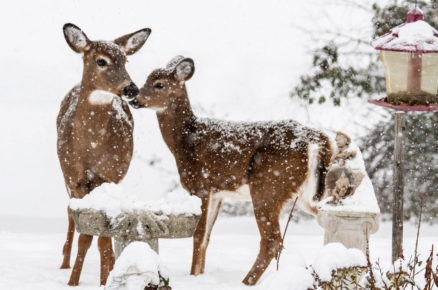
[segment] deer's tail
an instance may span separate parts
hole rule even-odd
[[[314,197],[314,201],[320,201],[323,196],[325,188],[325,181],[328,170],[330,166],[331,161],[333,152],[332,150],[331,143],[328,137],[324,135],[321,135],[320,140],[320,145],[318,153],[318,165],[316,170],[317,178],[317,186],[316,191]]]

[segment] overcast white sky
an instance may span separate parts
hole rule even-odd
[[[290,100],[288,95],[299,76],[310,67],[311,56],[308,52],[314,46],[307,34],[297,27],[305,27],[312,31],[324,30],[331,25],[351,32],[369,23],[369,14],[336,5],[339,1],[312,0],[304,1],[272,0],[156,1],[112,0],[100,1],[78,0],[19,0],[3,3],[0,13],[1,40],[0,51],[0,150],[0,215],[64,216],[67,198],[56,154],[56,136],[55,123],[58,107],[64,95],[81,79],[82,61],[67,45],[62,34],[63,23],[71,22],[82,28],[91,39],[112,39],[145,27],[152,28],[152,34],[140,52],[129,58],[127,69],[133,79],[140,87],[153,69],[165,66],[172,57],[179,54],[195,59],[196,73],[188,84],[189,94],[193,104],[205,115],[240,120],[277,119],[292,118],[303,121],[315,121],[329,128],[346,129],[348,133],[356,130],[351,119],[339,121],[332,116],[343,117],[345,111],[327,111],[321,108],[310,114]],[[145,111],[140,119],[136,118],[136,131],[144,137],[136,145],[147,157],[157,156],[163,160],[163,165],[175,170],[172,158],[161,140],[153,113]],[[153,191],[168,187],[155,179],[144,176],[145,185]],[[350,108],[350,114],[356,113]]]

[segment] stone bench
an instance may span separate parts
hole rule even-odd
[[[199,215],[165,215],[160,212],[154,212],[147,210],[140,210],[136,209],[129,212],[124,212],[115,217],[108,216],[104,211],[91,209],[70,209],[78,232],[82,234],[107,237],[113,237],[115,241],[115,256],[118,258],[125,247],[134,241],[143,241],[149,244],[154,251],[158,253],[159,249],[158,239],[163,238],[167,239],[184,238],[192,237],[200,217]]]

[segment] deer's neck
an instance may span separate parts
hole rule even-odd
[[[196,118],[191,108],[189,100],[185,89],[184,87],[184,92],[177,96],[174,96],[171,101],[166,110],[157,113],[160,128],[163,138],[173,154],[179,153],[179,148],[183,147],[186,140],[187,135],[190,134],[193,129]]]
[[[106,126],[118,126],[122,123],[125,123],[132,127],[133,122],[131,114],[128,107],[121,98],[114,94],[104,90],[98,89],[94,83],[83,80],[80,86],[80,91],[75,115],[75,119],[83,125],[82,128],[95,128],[97,130]]]

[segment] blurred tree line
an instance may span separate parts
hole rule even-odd
[[[291,91],[291,97],[300,98],[311,104],[322,104],[326,102],[332,102],[336,105],[342,105],[342,100],[359,97],[364,99],[379,98],[385,95],[386,88],[383,68],[379,60],[379,53],[370,46],[369,41],[351,37],[344,37],[342,41],[333,40],[328,41],[313,53],[313,66],[311,72],[301,76],[299,84]],[[438,113],[419,113],[411,112],[406,115],[406,121],[407,129],[406,133],[405,198],[405,219],[418,215],[420,199],[424,199],[423,217],[430,222],[438,222]],[[392,184],[394,137],[394,120],[389,117],[370,130],[371,131],[358,142],[362,150],[368,172],[373,181],[381,209],[383,213],[392,213]],[[383,35],[391,28],[405,22],[409,10],[414,7],[416,1],[403,1],[391,0],[384,6],[380,6],[377,2],[371,6],[373,38]],[[437,1],[418,1],[417,6],[424,11],[425,20],[437,28]],[[369,6],[356,4],[358,9],[369,9]],[[347,3],[352,1],[343,0]]]

